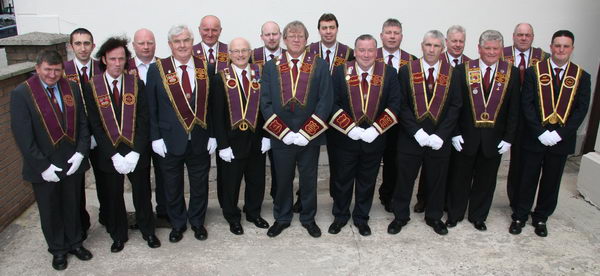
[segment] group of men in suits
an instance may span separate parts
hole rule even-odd
[[[232,234],[243,235],[241,216],[259,228],[268,228],[267,235],[274,238],[290,226],[294,212],[298,212],[301,224],[312,238],[322,236],[316,221],[318,160],[321,146],[326,144],[330,163],[330,187],[334,219],[327,232],[337,235],[351,219],[363,237],[372,234],[368,222],[380,165],[383,160],[383,181],[378,191],[382,205],[395,216],[386,231],[397,235],[410,219],[410,206],[415,180],[421,171],[415,212],[425,212],[425,223],[442,236],[467,216],[476,229],[484,231],[495,188],[501,155],[511,150],[508,193],[513,213],[509,232],[518,235],[530,215],[537,235],[547,236],[546,222],[556,206],[560,181],[567,155],[574,152],[576,132],[589,107],[590,76],[570,60],[575,37],[568,31],[557,31],[551,39],[551,56],[532,46],[533,28],[527,23],[518,24],[513,34],[514,46],[504,47],[503,35],[491,29],[480,34],[477,60],[463,55],[466,33],[463,27],[451,26],[445,36],[437,30],[427,31],[421,43],[421,59],[402,50],[402,24],[394,18],[383,22],[380,48],[375,38],[367,34],[357,37],[352,48],[337,41],[338,21],[333,14],[323,14],[318,21],[320,41],[307,45],[309,33],[303,22],[292,21],[281,31],[276,22],[268,21],[260,28],[264,46],[253,49],[245,38],[235,38],[228,44],[219,41],[222,22],[213,15],[202,17],[199,27],[201,41],[195,45],[193,31],[185,25],[172,26],[168,31],[169,58],[155,58],[155,37],[149,29],[137,30],[132,44],[136,55],[132,58],[126,38],[110,37],[99,47],[95,60],[90,57],[95,46],[91,32],[82,28],[72,32],[70,43],[76,58],[63,64],[58,52],[42,51],[36,62],[36,74],[11,93],[11,125],[24,158],[23,177],[33,183],[45,237],[57,271],[67,267],[67,252],[88,261],[93,255],[81,245],[91,224],[85,207],[84,173],[92,163],[100,206],[99,220],[112,238],[111,252],[120,252],[128,239],[127,215],[123,197],[124,175],[131,181],[138,228],[151,249],[160,246],[151,202],[150,167],[155,166],[157,216],[168,219],[171,226],[169,242],[180,242],[189,222],[197,240],[206,240],[209,231],[204,227],[208,198],[208,177],[211,153],[217,153],[217,195]],[[267,151],[271,165],[274,224],[270,225],[260,214],[264,196]],[[184,195],[184,167],[188,172],[190,196],[187,207]],[[242,179],[246,182],[243,209],[237,207]],[[294,203],[293,180],[299,171],[298,200]],[[540,176],[537,206],[531,211]],[[441,222],[445,209],[448,213],[446,222]],[[279,45],[282,36],[286,50]]]

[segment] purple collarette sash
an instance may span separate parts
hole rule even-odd
[[[409,62],[409,71],[410,81],[412,88],[412,97],[415,115],[417,121],[421,121],[428,117],[436,123],[439,119],[440,114],[442,113],[448,92],[451,80],[453,68],[449,63],[441,61],[435,85],[433,89],[432,98],[429,100],[426,91],[425,76],[422,69],[420,58]]]
[[[266,59],[264,55],[264,46],[262,47],[260,47],[253,50],[252,56],[252,60],[253,64],[262,65],[263,65],[266,63]]]
[[[63,138],[67,138],[70,142],[75,143],[76,121],[76,103],[70,86],[65,78],[61,78],[57,83],[60,91],[63,104],[63,111],[62,111],[65,121],[64,128],[61,124],[61,120],[62,120],[52,106],[51,100],[43,86],[41,81],[38,75],[35,75],[24,81],[28,87],[37,110],[41,118],[46,131],[53,145],[56,146]]]
[[[67,80],[75,82],[81,87],[80,78],[79,80],[80,73],[78,70],[74,60],[71,60],[64,63],[64,76]],[[92,77],[98,74],[102,73],[102,71],[99,66],[99,61],[93,60],[92,58],[91,63],[91,72],[90,74]]]
[[[229,59],[228,52],[228,45],[224,43],[218,42],[218,49],[216,55],[216,72],[220,71],[227,68],[228,63]],[[193,55],[208,63],[208,61],[203,48],[202,43],[199,43],[193,46]]]
[[[487,101],[485,98],[485,94],[483,88],[481,74],[481,70],[479,66],[479,58],[465,63],[466,69],[466,78],[469,88],[469,96],[471,104],[473,117],[476,127],[494,127],[495,121],[503,103],[510,78],[512,65],[505,61],[500,60],[497,64],[494,76],[490,85],[490,91]]]
[[[291,68],[294,64],[292,62],[287,60],[287,55],[281,55],[278,61],[278,67],[281,90],[282,107],[286,105],[291,101],[294,101],[298,103],[303,107],[305,106],[310,87],[310,81],[315,67],[315,55],[309,51],[306,51],[304,55],[304,59],[298,63],[300,67],[298,71],[298,78],[294,81],[292,75]]]
[[[128,65],[127,74],[132,75],[133,75],[139,78],[139,74],[136,63],[135,64],[135,59],[136,58],[132,57],[128,60]]]
[[[348,46],[338,42],[336,44],[336,49],[333,57],[330,56],[330,58],[333,58],[333,67],[341,65],[345,63],[348,59],[349,54],[349,50],[350,48]],[[312,53],[324,59],[325,59],[326,55],[320,51],[322,50],[320,42],[316,42],[311,44],[310,44],[309,48]]]
[[[565,124],[569,116],[572,106],[573,100],[576,94],[582,72],[578,65],[571,62],[567,65],[566,73],[565,71],[558,98],[558,102],[555,102],[554,95],[556,87],[554,87],[553,75],[549,60],[547,60],[537,64],[535,68],[538,85],[537,89],[539,98],[539,104],[541,113],[542,125],[560,123],[561,125]]]
[[[238,128],[244,132],[248,126],[254,132],[255,130],[259,111],[260,97],[260,75],[261,69],[259,65],[255,64],[250,64],[251,75],[249,88],[250,90],[249,96],[246,100],[246,106],[243,105],[242,97],[246,97],[240,85],[241,82],[238,78],[234,68],[230,64],[227,68],[220,72],[221,77],[225,86],[231,125],[231,129],[235,129]]]
[[[534,66],[546,58],[544,51],[540,48],[532,47],[530,53],[528,65],[529,67]],[[503,60],[516,66],[518,66],[518,64],[514,64],[515,60],[514,51],[514,46],[508,46],[503,48]]]
[[[400,53],[399,68],[407,64],[411,61],[413,60],[411,55],[404,51],[400,49]],[[383,57],[383,48],[379,47],[377,53],[376,61],[380,61],[386,63],[387,65],[387,57]]]
[[[376,118],[380,100],[383,89],[383,81],[385,77],[385,63],[379,61],[374,63],[374,67],[370,82],[369,89],[366,93],[363,93],[360,83],[361,83],[361,77],[357,75],[356,61],[350,61],[345,64],[344,70],[346,73],[346,82],[348,90],[348,96],[354,119],[357,125],[360,125],[363,121],[367,121],[367,123],[372,124]]]
[[[195,110],[192,109],[186,97],[178,77],[174,66],[174,62],[172,57],[157,60],[156,63],[162,78],[164,87],[175,112],[182,126],[188,134],[192,131],[195,124],[199,125],[203,128],[207,129],[207,113],[209,90],[208,74],[206,67],[206,63],[197,56],[193,56],[196,86],[195,89]]]
[[[121,88],[122,99],[120,107],[121,111],[120,126],[117,120],[114,107],[111,98],[111,94],[104,74],[93,77],[90,83],[92,90],[104,129],[112,143],[113,147],[117,147],[120,142],[125,142],[128,146],[133,147],[135,134],[135,128],[138,90],[137,81],[137,76],[126,74],[122,74],[123,78]]]
[[[452,67],[452,61],[450,61],[448,56],[447,52],[444,52],[440,54],[440,60],[447,63],[451,63],[450,64]],[[460,64],[465,63],[471,60],[469,57],[463,54],[462,53],[461,59],[462,59]]]

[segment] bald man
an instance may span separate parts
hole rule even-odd
[[[285,53],[285,49],[280,48],[281,35],[280,26],[276,22],[272,21],[267,21],[262,25],[260,38],[264,42],[264,46],[254,49],[251,56],[251,62],[255,64],[262,65],[269,61],[278,57],[283,53]]]
[[[227,67],[228,63],[228,45],[219,41],[219,39],[222,29],[220,19],[213,15],[207,15],[202,18],[199,27],[198,27],[201,38],[201,42],[193,46],[193,55],[198,57],[201,59],[206,61],[208,65],[209,75],[213,75]]]

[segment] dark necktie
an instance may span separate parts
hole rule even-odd
[[[50,95],[51,102],[54,109],[60,120],[61,118],[62,120],[62,111],[59,105],[54,92],[54,87],[49,87],[48,85],[47,89]]]
[[[485,72],[483,81],[484,89],[484,94],[487,100],[488,96],[490,87],[491,67],[487,67]]]
[[[295,84],[299,73],[297,65],[298,66],[299,59],[292,59],[293,64],[294,64],[292,68],[292,75],[293,79],[292,86],[294,86],[294,82]],[[291,105],[291,109],[290,107],[291,112],[294,112],[294,103],[292,100]],[[295,98],[295,95],[294,96]]]
[[[454,67],[458,66],[459,62],[459,60],[455,58],[454,60],[453,58],[454,66]]]
[[[326,53],[326,59],[325,59],[328,64],[331,64],[330,59],[330,55],[331,51],[329,50],[327,50]]]
[[[88,67],[84,66],[81,68],[82,74],[82,79],[84,83],[90,82],[89,81],[89,80],[87,72],[87,68]]]
[[[367,79],[368,75],[370,75],[366,72],[363,72],[362,75],[361,87],[361,91],[363,99],[363,101],[366,101],[366,98],[368,94],[369,85]]]
[[[275,58],[274,54],[271,54],[269,55],[270,59],[274,59]]]
[[[560,75],[560,74],[562,70],[562,68],[557,68],[559,67],[555,68],[554,67],[555,73],[555,77],[556,81],[560,84],[562,81]]]
[[[188,65],[180,65],[180,67],[182,70],[182,87],[186,97],[189,102],[192,96],[192,90],[190,82],[190,79],[186,70],[187,66]]]
[[[520,58],[521,58],[518,68],[519,66],[520,79],[522,85],[524,81],[524,79],[526,66],[525,61],[525,55],[522,53],[520,53]]]
[[[389,55],[388,58],[387,65],[394,67],[393,66],[393,57],[394,57],[393,55]]]
[[[426,80],[427,87],[426,91],[427,91],[428,98],[431,98],[431,96],[433,92],[435,82],[433,72],[434,74],[434,68],[432,67],[428,69],[428,76]]]
[[[243,88],[245,95],[246,98],[248,98],[250,94],[249,88],[250,90],[249,81],[247,77],[247,71],[245,70],[243,70],[241,74],[242,78]]]
[[[560,72],[561,74],[562,68],[554,68],[555,72],[554,83],[554,87],[553,92],[554,90],[554,95],[553,95],[555,100],[558,100],[558,97],[560,93],[560,89],[561,87],[562,81],[560,77]]]
[[[120,108],[120,99],[121,97],[120,92],[117,86],[118,82],[117,80],[113,80],[113,87],[112,91],[115,104],[116,109],[117,108]]]
[[[209,63],[215,63],[215,58],[213,52],[215,51],[212,49],[207,50],[209,51]]]

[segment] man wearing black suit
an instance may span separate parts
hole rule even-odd
[[[478,47],[480,58],[475,60],[469,61],[457,67],[454,72],[454,81],[451,88],[455,94],[462,96],[463,106],[460,113],[456,130],[451,142],[456,150],[452,156],[448,181],[448,219],[446,223],[447,227],[453,227],[463,219],[468,204],[468,219],[476,229],[483,231],[487,230],[485,222],[490,209],[496,185],[497,175],[502,155],[510,149],[517,128],[520,96],[519,92],[520,88],[518,70],[511,64],[500,60],[503,43],[503,37],[497,30],[487,30],[481,34]]]
[[[80,211],[81,185],[85,172],[89,167],[86,157],[89,151],[89,131],[79,87],[63,78],[63,70],[62,57],[55,51],[41,51],[36,60],[36,74],[15,88],[11,93],[10,111],[12,132],[23,159],[22,174],[25,181],[31,182],[38,206],[43,233],[47,243],[49,252],[53,255],[52,265],[55,270],[67,269],[67,253],[75,254],[80,260],[88,260],[92,258],[92,254],[82,246],[83,236]]]
[[[152,210],[150,178],[149,123],[148,102],[144,84],[137,76],[124,73],[131,54],[127,48],[127,39],[115,37],[111,37],[101,46],[96,55],[101,62],[104,74],[94,76],[84,87],[90,126],[98,144],[98,171],[106,181],[103,187],[103,193],[106,197],[106,228],[113,241],[111,252],[115,253],[121,251],[128,240],[128,224],[125,203],[123,198],[124,186],[124,177],[126,174],[132,185],[133,201],[136,212],[136,220],[144,239],[150,248],[156,248],[160,246],[160,242],[155,233],[155,224]]]
[[[410,218],[410,202],[413,192],[414,182],[421,166],[423,167],[425,188],[427,192],[427,207],[425,211],[425,218],[427,225],[431,226],[436,233],[443,235],[448,233],[447,228],[442,221],[446,181],[450,151],[450,138],[454,130],[462,103],[460,96],[449,89],[452,82],[452,67],[447,63],[440,61],[440,55],[444,48],[444,35],[435,29],[426,33],[422,41],[423,58],[410,62],[400,70],[400,90],[402,94],[400,116],[401,127],[398,128],[397,146],[397,172],[398,178],[392,201],[393,210],[395,218],[388,227],[388,233],[397,234]]]
[[[167,211],[172,227],[169,239],[172,243],[180,241],[189,221],[194,231],[196,240],[204,240],[208,237],[204,225],[208,196],[208,174],[210,167],[210,156],[216,149],[216,140],[211,137],[211,116],[209,106],[210,101],[208,71],[206,62],[192,55],[193,35],[189,28],[184,25],[172,26],[168,33],[169,45],[173,56],[159,60],[148,69],[147,88],[149,97],[150,123],[150,135],[153,151],[162,157],[160,161],[164,177],[167,202]],[[184,196],[184,164],[187,168],[190,186],[189,208],[186,208]]]
[[[284,28],[284,42],[287,47],[287,52],[276,60],[266,63],[263,73],[261,87],[261,109],[263,116],[266,120],[264,129],[272,135],[271,142],[276,169],[277,192],[274,202],[274,212],[275,222],[268,232],[268,236],[273,237],[278,235],[289,226],[293,216],[292,208],[293,202],[293,181],[297,163],[299,172],[299,183],[301,191],[302,210],[300,214],[300,221],[312,237],[320,237],[321,232],[314,220],[317,204],[316,200],[317,172],[320,146],[325,144],[325,136],[321,135],[327,128],[325,121],[330,115],[333,97],[330,74],[326,62],[305,49],[308,33],[304,24],[298,21],[293,21]]]
[[[328,148],[331,155],[330,160],[335,163],[336,168],[331,176],[332,180],[331,193],[334,199],[333,212],[335,218],[328,231],[332,234],[337,234],[350,218],[350,205],[352,201],[353,190],[355,189],[355,203],[352,215],[353,222],[361,235],[366,236],[371,235],[371,230],[368,224],[369,214],[372,203],[376,180],[385,146],[386,137],[385,132],[396,123],[400,105],[400,94],[397,74],[394,68],[380,61],[376,62],[377,44],[375,38],[370,35],[361,35],[356,39],[354,55],[357,59],[335,68],[332,78],[334,90],[334,114],[329,123],[332,127],[328,136]]]
[[[574,153],[577,135],[577,130],[585,118],[589,106],[590,96],[590,75],[577,65],[569,60],[574,49],[574,34],[567,30],[559,30],[553,34],[550,46],[552,57],[540,62],[535,66],[527,69],[522,94],[522,108],[525,120],[522,142],[521,185],[519,190],[518,203],[512,215],[513,221],[509,229],[510,234],[519,234],[530,216],[537,235],[541,237],[548,236],[546,221],[556,208],[561,179],[568,154]],[[535,209],[531,212],[537,189],[538,192]]]

